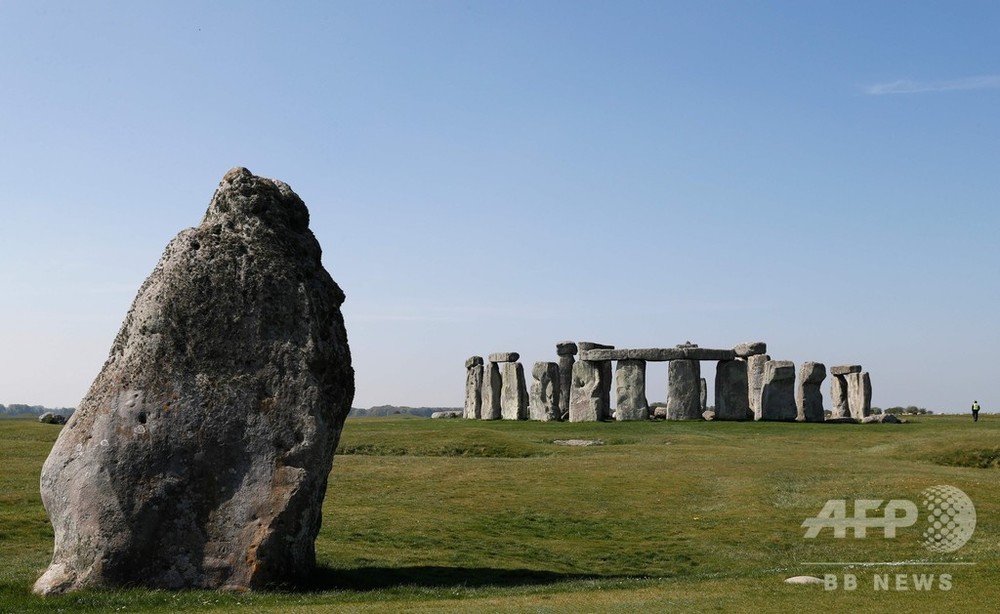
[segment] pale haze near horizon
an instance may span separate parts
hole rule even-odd
[[[988,411],[1000,410],[993,354],[1000,345],[997,225],[1000,188],[1000,5],[993,3],[496,2],[134,3],[21,2],[0,4],[0,186],[0,288],[0,403],[76,406],[97,374],[137,290],[177,231],[198,224],[222,175],[233,165],[288,182],[307,204],[326,267],[348,295],[343,308],[357,377],[356,405],[460,406],[464,390],[464,359],[497,351],[519,351],[524,363],[555,359],[556,341],[589,340],[625,347],[665,347],[689,340],[709,348],[763,339],[773,359],[861,365],[872,374],[874,406],[914,405],[938,412],[966,411],[974,398]],[[666,363],[649,364],[648,400],[665,398]]]

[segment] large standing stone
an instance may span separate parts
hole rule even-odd
[[[718,361],[716,369],[715,392],[715,419],[722,420],[746,420],[751,418],[752,414],[749,408],[748,396],[749,392],[747,362],[739,360]]]
[[[572,369],[575,361],[574,357],[578,350],[576,343],[569,341],[564,341],[556,345],[556,351],[559,358],[559,387],[560,393],[559,397],[560,419],[568,419],[570,396],[570,391],[572,383]]]
[[[99,375],[53,447],[41,473],[41,496],[56,533],[52,563],[33,587],[36,593],[48,594],[93,587],[215,588],[248,589],[306,577],[315,567],[314,545],[334,452],[354,394],[354,375],[340,306],[345,295],[321,265],[321,248],[308,227],[309,215],[304,203],[287,185],[236,167],[225,175],[199,227],[182,231],[167,247],[157,267],[142,285]]]
[[[607,415],[608,411],[604,403],[602,391],[602,374],[601,363],[580,360],[573,365],[573,375],[570,393],[569,422],[600,421]]]
[[[479,419],[481,416],[483,376],[484,372],[482,356],[473,356],[466,361],[466,369],[467,371],[465,397],[465,403],[463,416],[467,419]]]
[[[668,377],[667,420],[679,420],[702,419],[702,412],[700,398],[700,363],[695,360],[674,360],[669,362]]]
[[[797,420],[809,422],[821,422],[825,421],[821,385],[826,376],[826,369],[824,364],[815,362],[804,362],[800,369],[797,403],[798,413]]]
[[[645,376],[646,362],[639,360],[622,360],[617,363],[615,375],[616,383],[616,406],[615,417],[617,421],[640,420],[648,419],[648,403],[645,393]]]
[[[535,362],[532,369],[532,376],[533,380],[529,394],[529,416],[530,420],[547,421],[559,421],[561,414],[559,407],[561,392],[559,384],[559,365],[554,362]]]
[[[871,384],[868,372],[851,372],[842,377],[846,378],[847,389],[848,405],[851,417],[857,420],[861,420],[871,414]]]
[[[749,386],[748,393],[749,406],[756,420],[761,420],[761,397],[763,385],[764,366],[771,358],[765,354],[755,354],[747,356],[748,382]]]
[[[505,420],[526,420],[528,416],[528,397],[523,367],[520,362],[506,362],[501,364],[501,417]]]
[[[502,410],[501,405],[501,396],[502,382],[498,364],[492,361],[485,364],[482,387],[481,419],[486,420],[497,420],[501,419]]]
[[[795,398],[795,370],[794,363],[790,361],[769,361],[765,363],[761,400],[761,420],[788,421],[795,421],[798,413]]]
[[[848,388],[845,375],[838,374],[834,372],[836,366],[831,369],[831,386],[830,390],[832,407],[831,414],[831,418],[843,418],[851,416],[848,400]]]

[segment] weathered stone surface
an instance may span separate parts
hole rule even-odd
[[[433,419],[454,419],[463,417],[463,412],[459,411],[451,410],[444,411],[440,411],[431,413],[430,418]]]
[[[637,360],[622,360],[617,363],[615,375],[616,385],[616,402],[615,419],[619,421],[642,420],[647,419],[649,414],[648,403],[645,393],[645,376],[646,362]]]
[[[482,386],[481,420],[500,420],[502,415],[501,398],[502,382],[499,367],[497,363],[491,361],[484,366],[484,370]]]
[[[867,372],[854,373],[852,372],[844,376],[847,386],[847,395],[850,414],[855,419],[860,420],[871,414],[871,386],[870,377]]]
[[[559,421],[561,414],[559,404],[560,396],[559,377],[560,379],[559,365],[554,362],[535,362],[531,371],[533,380],[529,394],[529,416],[530,420],[547,421]]]
[[[572,372],[575,361],[573,354],[563,354],[559,356],[559,398],[560,420],[568,420],[570,400],[570,391],[572,384]]]
[[[608,411],[604,404],[602,389],[602,363],[580,360],[573,365],[572,382],[570,391],[569,422],[597,421],[602,420]]]
[[[600,348],[594,349],[581,350],[579,356],[580,360],[599,361],[625,360],[629,358],[628,350],[624,349],[613,349]]]
[[[830,416],[832,417],[826,418],[825,423],[832,423],[855,424],[859,422],[853,418],[849,416]]]
[[[715,402],[716,420],[746,420],[752,418],[748,398],[749,392],[747,362],[738,360],[719,361],[716,368],[715,393]]]
[[[528,397],[523,365],[518,362],[505,362],[500,364],[501,386],[501,418],[505,420],[526,420],[528,416]]]
[[[630,349],[626,350],[626,358],[634,360],[643,360],[648,362],[655,361],[666,361],[680,359],[684,359],[684,350],[677,348],[638,348],[636,349]]]
[[[707,380],[704,378],[700,378],[699,385],[700,386],[699,395],[700,409],[704,412],[707,408]]]
[[[700,362],[693,360],[674,360],[669,363],[668,376],[667,420],[678,420],[701,419],[700,388]]]
[[[465,393],[464,416],[467,419],[481,419],[482,397],[482,389],[484,373],[484,367],[481,362],[478,364],[474,364],[468,367],[466,371],[466,384]]]
[[[870,415],[863,418],[861,422],[865,424],[874,423],[890,423],[897,424],[902,422],[898,417],[892,414],[880,414],[878,415]]]
[[[474,366],[480,365],[484,364],[483,358],[479,356],[472,356],[465,361],[465,368],[468,369]]]
[[[41,496],[56,533],[52,564],[33,587],[37,593],[48,594],[93,587],[215,588],[248,589],[304,577],[315,568],[314,545],[334,452],[354,395],[354,376],[340,307],[345,295],[322,267],[318,242],[308,228],[309,214],[301,199],[284,183],[254,176],[238,167],[226,173],[199,227],[182,231],[167,247],[158,265],[139,290],[102,370],[52,449],[41,473]]]
[[[839,418],[851,415],[848,402],[848,389],[845,375],[832,374],[830,391],[832,407],[831,414],[831,418]]]
[[[66,424],[67,420],[65,416],[51,412],[46,412],[41,414],[38,419],[40,423],[49,424],[62,425]]]
[[[488,357],[489,361],[499,363],[515,362],[519,360],[520,356],[518,352],[498,352],[489,354]]]
[[[796,400],[797,404],[799,421],[814,422],[821,422],[825,421],[821,385],[826,375],[825,364],[814,362],[806,362],[801,365]]]
[[[737,357],[747,358],[751,356],[765,354],[766,352],[766,343],[761,341],[754,342],[747,342],[738,344],[734,348],[734,352]]]
[[[578,351],[578,347],[576,343],[571,341],[564,341],[556,344],[556,350],[557,356],[575,356]]]
[[[704,360],[708,361],[731,360],[736,358],[735,352],[730,349],[715,349],[694,347],[683,349],[685,359],[692,360]]]
[[[707,410],[702,412],[702,418],[706,421],[711,421],[715,420],[716,416],[716,412],[713,410]]]
[[[862,371],[862,367],[859,365],[841,365],[837,366],[832,366],[829,371],[831,375],[846,375],[852,373],[859,373]]]
[[[761,400],[761,420],[790,421],[795,421],[798,413],[795,398],[795,366],[791,361],[772,361],[765,362]]]
[[[748,372],[748,398],[750,408],[756,420],[761,420],[761,396],[763,385],[764,366],[770,359],[769,355],[763,354],[749,356],[746,360]]]
[[[582,341],[577,343],[578,349],[581,353],[585,351],[599,349],[614,349],[615,346],[611,345],[602,344],[593,342]],[[582,354],[581,357],[582,360]]]

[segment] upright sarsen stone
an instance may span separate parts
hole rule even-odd
[[[867,372],[851,372],[844,376],[846,380],[848,404],[851,417],[857,420],[860,420],[870,415],[871,411],[871,386],[870,377]]]
[[[812,362],[804,362],[800,369],[798,392],[796,399],[798,407],[798,415],[797,420],[809,422],[821,422],[825,420],[821,387],[822,383],[826,376],[826,368],[822,363]]]
[[[761,399],[761,420],[790,421],[795,421],[798,413],[794,395],[795,369],[793,361],[769,361],[765,363]]]
[[[478,356],[473,356],[466,361],[466,371],[467,369],[465,403],[463,417],[467,419],[480,419],[481,415],[482,397],[482,387],[484,370],[482,357]]]
[[[576,362],[573,367],[573,375],[570,393],[569,422],[601,421],[608,412],[604,403],[602,389],[602,372],[601,363],[581,360]]]
[[[501,366],[500,374],[501,378],[501,417],[505,420],[526,420],[528,416],[528,396],[523,367],[520,362],[503,362]]]
[[[236,167],[224,176],[199,227],[182,231],[169,245],[136,297],[98,377],[54,445],[41,473],[41,497],[56,533],[52,563],[35,584],[35,593],[47,594],[93,587],[211,588],[250,589],[306,577],[315,567],[314,544],[335,449],[354,394],[354,377],[341,307],[345,295],[322,266],[320,246],[308,227],[309,214],[302,200],[285,184]]]
[[[560,415],[560,419],[568,419],[570,396],[570,391],[572,383],[572,369],[575,361],[574,357],[578,350],[576,343],[569,341],[564,341],[556,345],[556,350],[559,361],[559,384],[560,394],[559,399]]]
[[[698,360],[673,360],[669,362],[668,377],[667,420],[678,420],[701,419],[702,415],[701,403],[700,364]]]
[[[533,381],[529,393],[529,416],[530,420],[547,421],[560,421],[560,415],[559,403],[561,395],[559,384],[559,365],[554,362],[535,362],[532,369],[532,377]]]
[[[639,360],[620,360],[617,364],[615,375],[616,383],[616,402],[615,419],[619,421],[644,420],[648,418],[648,403],[645,393],[645,378],[646,362]]]
[[[481,419],[486,420],[497,420],[501,419],[502,410],[501,405],[501,393],[502,385],[500,371],[497,363],[490,361],[484,367],[484,371],[482,388]]]
[[[761,419],[761,395],[763,386],[764,370],[764,366],[771,358],[765,354],[753,354],[746,358],[748,373],[748,395],[749,405],[755,419]]]
[[[835,367],[831,369],[831,386],[830,390],[832,407],[831,418],[843,418],[851,416],[848,400],[848,389],[845,375],[836,373]]]
[[[749,391],[747,369],[747,362],[742,360],[718,361],[716,369],[715,392],[715,420],[746,420],[752,418],[752,414],[749,408],[748,395]]]

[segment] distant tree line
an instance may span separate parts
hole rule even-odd
[[[900,406],[895,406],[883,409],[876,407],[872,407],[870,412],[874,415],[878,415],[884,413],[894,415],[929,415],[934,413],[934,412],[925,408],[921,408],[914,406],[908,406],[904,407]]]
[[[26,416],[39,416],[47,412],[51,412],[58,415],[69,416],[75,411],[75,408],[50,408],[34,405],[18,404],[4,405],[0,404],[0,415],[11,416],[25,415]]]

